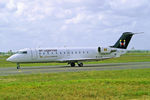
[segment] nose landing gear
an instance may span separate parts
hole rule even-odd
[[[21,64],[17,63],[17,69],[20,69],[20,65]]]

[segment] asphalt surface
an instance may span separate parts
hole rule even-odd
[[[95,71],[110,70],[118,70],[133,69],[137,69],[150,68],[150,62],[133,62],[131,63],[114,63],[100,64],[88,65],[84,65],[84,67],[78,67],[62,66],[41,66],[25,67],[21,67],[21,69],[17,70],[16,67],[0,68],[0,76],[16,75],[17,74],[31,74],[46,73],[51,73],[66,72],[72,72],[87,71]]]

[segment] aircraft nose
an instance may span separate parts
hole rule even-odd
[[[7,60],[7,61],[12,62],[16,62],[16,57],[17,56],[14,55],[10,56]]]
[[[12,62],[13,61],[13,57],[10,57],[6,60]]]

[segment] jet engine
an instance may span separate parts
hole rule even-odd
[[[99,53],[103,53],[107,54],[110,53],[118,51],[117,50],[109,48],[98,47],[98,51]]]

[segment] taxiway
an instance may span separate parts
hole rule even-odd
[[[10,67],[4,68],[0,68],[0,76],[16,75],[17,74],[32,74],[47,73],[51,73],[66,72],[72,72],[87,71],[95,71],[110,70],[117,70],[132,69],[137,69],[150,68],[150,62],[132,62],[130,63],[113,63],[101,64],[85,65],[83,66],[85,67],[78,67],[62,66],[41,66],[25,67],[21,67],[21,69],[17,70],[16,67]]]

